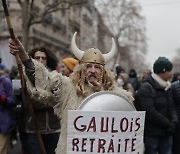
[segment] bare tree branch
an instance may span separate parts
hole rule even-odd
[[[46,5],[42,14],[40,18],[39,16],[40,19],[36,20],[33,18],[35,17],[34,13],[30,12],[30,20],[29,24],[30,26],[35,24],[39,24],[43,22],[43,18],[49,14],[62,10],[66,10],[70,8],[71,6],[76,5],[81,5],[87,3],[87,0],[82,0],[78,2],[74,2],[66,1],[56,0],[58,1],[54,1],[50,4],[48,4]],[[31,9],[32,11],[32,6]]]
[[[44,20],[47,16],[48,15],[54,12],[56,12],[60,10],[65,10],[70,9],[71,6],[76,5],[81,5],[87,2],[87,0],[81,0],[74,2],[69,1],[71,0],[49,0],[45,3],[39,6],[36,6],[35,0],[17,0],[17,1],[20,5],[22,9],[22,29],[22,40],[24,47],[25,45],[26,51],[28,48],[29,34],[29,30],[32,25],[36,24],[40,24],[44,22]]]
[[[34,0],[32,0],[30,4],[30,16],[28,22],[28,24],[29,28],[32,24],[32,22],[35,16],[34,15],[32,12],[34,3]]]
[[[22,8],[22,1],[20,0],[18,0],[18,2]]]
[[[120,0],[122,1],[116,0],[106,0],[102,1],[98,0],[98,6],[97,8],[103,17],[105,23],[111,30],[114,35],[117,39],[118,40],[119,50],[121,55],[120,57],[126,56],[125,57],[127,58],[122,58],[123,60],[128,58],[129,57],[128,61],[131,61],[133,56],[131,55],[134,54],[139,54],[139,50],[142,54],[146,53],[146,48],[147,44],[146,43],[146,39],[145,30],[146,30],[145,26],[144,17],[140,14],[141,8],[138,3],[133,0]],[[123,49],[129,49],[125,51],[127,52],[123,52]],[[122,47],[126,47],[127,48],[122,48]]]

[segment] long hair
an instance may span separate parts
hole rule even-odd
[[[79,96],[87,96],[93,89],[93,92],[104,91],[112,90],[114,87],[114,77],[113,73],[104,66],[100,65],[101,72],[102,72],[97,84],[95,85],[93,85],[87,82],[86,79],[87,76],[86,75],[87,64],[85,63],[81,63],[83,64],[77,64],[74,69],[72,75],[71,73],[70,77],[75,85],[78,97]]]
[[[51,70],[55,70],[58,65],[58,60],[56,56],[48,49],[44,47],[38,47],[40,48],[35,48],[28,52],[30,53],[27,54],[30,54],[28,55],[34,59],[34,56],[37,51],[40,51],[45,53],[47,58],[47,67],[51,69]]]

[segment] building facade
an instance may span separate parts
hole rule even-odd
[[[71,52],[70,46],[71,38],[75,31],[77,31],[77,36],[76,41],[78,46],[81,50],[85,50],[91,47],[97,47],[105,53],[110,50],[111,44],[111,39],[112,35],[109,31],[107,27],[104,25],[100,15],[94,6],[94,1],[88,1],[79,5],[72,5],[67,9],[60,9],[60,10],[46,15],[41,18],[38,16],[43,10],[47,4],[47,1],[43,0],[38,0],[34,1],[34,5],[31,9],[31,12],[33,12],[34,18],[39,19],[41,22],[37,24],[32,24],[29,28],[29,34],[27,34],[27,31],[23,29],[23,25],[27,22],[26,20],[29,16],[28,12],[20,6],[17,0],[8,1],[8,6],[10,14],[10,18],[12,23],[15,34],[17,36],[22,40],[25,34],[29,36],[28,51],[35,47],[45,46],[46,47],[55,53],[55,54],[59,59],[60,63],[63,58],[69,56],[73,56]],[[0,55],[3,59],[7,59],[6,53],[5,55],[3,50],[8,50],[8,42],[9,34],[2,6],[0,6]],[[13,65],[15,60],[13,59],[9,67]],[[4,60],[5,65],[8,65],[8,63]],[[11,61],[10,59],[7,61]]]

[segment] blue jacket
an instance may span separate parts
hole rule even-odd
[[[16,121],[14,115],[13,110],[12,108],[16,106],[16,102],[15,98],[12,94],[12,84],[10,80],[10,79],[3,75],[1,75],[0,78],[0,96],[2,95],[6,96],[6,102],[2,103],[1,101],[0,104],[0,133],[10,133],[16,126]]]
[[[16,103],[15,98],[12,93],[12,84],[9,78],[4,75],[1,75],[0,78],[0,95],[5,95],[7,100],[7,101],[4,105],[0,105],[0,108],[5,107],[9,107],[9,108],[17,106],[16,105]]]

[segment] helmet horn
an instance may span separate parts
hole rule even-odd
[[[81,60],[84,54],[84,51],[83,51],[79,49],[78,48],[76,44],[76,41],[75,40],[77,32],[75,32],[72,38],[71,44],[71,48],[73,53],[76,57],[77,58],[80,60]]]
[[[114,56],[116,52],[116,47],[114,39],[112,37],[112,47],[109,53],[105,54],[103,54],[105,60],[105,64],[106,63],[111,60]]]

